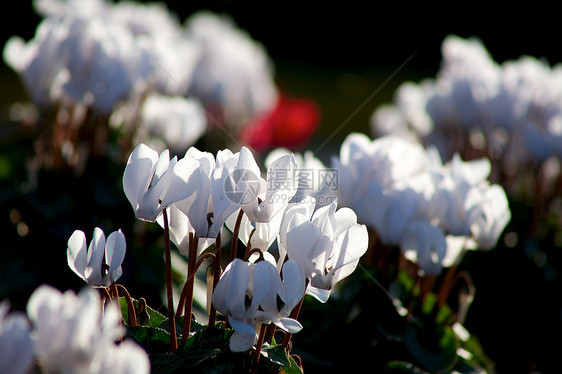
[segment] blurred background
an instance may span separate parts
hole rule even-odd
[[[305,97],[317,102],[321,113],[319,126],[306,147],[328,165],[330,156],[337,153],[344,137],[354,130],[369,134],[369,120],[374,108],[391,101],[395,90],[402,82],[434,78],[439,68],[442,41],[448,34],[480,38],[494,59],[499,63],[525,55],[543,58],[552,65],[562,61],[562,31],[548,18],[552,11],[546,8],[502,10],[493,11],[475,4],[461,4],[455,9],[431,7],[426,4],[415,6],[385,4],[338,2],[334,5],[320,4],[220,1],[192,2],[170,1],[165,4],[183,20],[195,10],[206,9],[227,14],[254,39],[263,44],[275,65],[275,75],[278,85],[295,97]],[[558,355],[562,350],[560,341],[562,313],[560,272],[562,260],[555,247],[546,249],[540,245],[511,248],[502,241],[492,252],[470,254],[464,264],[470,268],[477,291],[466,320],[466,327],[479,338],[486,353],[495,363],[499,373],[558,372]],[[90,236],[94,224],[114,229],[109,221],[131,222],[132,211],[123,196],[107,200],[108,191],[120,183],[121,169],[101,164],[92,170],[109,175],[105,180],[90,174],[79,182],[51,176],[44,184],[50,186],[26,201],[7,194],[9,181],[0,179],[0,232],[6,240],[0,240],[0,300],[8,296],[16,307],[22,307],[37,283],[46,280],[58,286],[79,288],[81,284],[66,266],[65,242],[74,229],[82,228]],[[40,19],[29,2],[12,2],[10,11],[3,12],[0,46],[13,34],[28,40],[32,38]],[[26,99],[26,94],[16,74],[1,62],[0,110],[4,119],[11,103]],[[148,262],[162,260],[147,253],[141,264],[132,264],[135,255],[128,256],[130,271],[141,285],[156,284],[162,276],[145,267]],[[5,153],[14,151],[6,141],[5,130],[0,125],[0,176],[13,176],[4,169],[18,169],[16,165],[10,165]],[[525,211],[512,206],[513,219],[507,231],[519,230],[525,223]],[[57,188],[64,184],[72,191],[88,191],[90,186],[97,185],[90,196],[56,196]],[[542,262],[536,254],[548,250],[549,263]],[[37,235],[27,235],[17,223],[25,221],[29,231]],[[71,210],[62,221],[54,222],[61,211]],[[53,220],[53,227],[42,226],[43,220]],[[152,289],[153,295],[159,295],[159,289]]]

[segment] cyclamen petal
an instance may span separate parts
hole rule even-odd
[[[279,234],[286,239],[279,242],[280,253],[287,253],[289,259],[296,261],[310,283],[307,293],[311,293],[321,301],[326,302],[330,292],[318,292],[314,289],[324,289],[329,291],[335,284],[346,277],[354,271],[361,257],[366,251],[368,247],[368,235],[366,225],[356,224],[356,214],[347,208],[340,211],[336,210],[337,205],[335,201],[329,205],[319,208],[311,217],[295,212],[290,214],[289,222],[282,223],[282,229],[287,231]],[[288,213],[297,208],[291,206],[287,209]]]
[[[93,234],[93,238],[88,249],[88,256],[87,254],[88,264],[84,273],[89,285],[101,285],[103,282],[102,266],[104,262],[105,249],[106,243],[105,236],[103,232],[100,228],[96,227]]]
[[[135,211],[138,209],[139,202],[144,192],[148,190],[154,173],[155,166],[159,159],[158,153],[146,145],[141,143],[133,151],[129,157],[123,176],[123,188],[125,194]]]
[[[121,230],[113,232],[108,236],[105,247],[105,252],[106,260],[109,266],[108,272],[110,279],[110,283],[115,282],[122,274],[121,265],[124,259],[126,251],[126,243],[124,235]]]
[[[106,241],[104,233],[101,229],[96,227],[94,231],[93,237],[88,248],[86,250],[86,238],[84,233],[77,229],[68,240],[67,257],[68,264],[71,269],[91,287],[107,287],[120,278],[122,274],[121,266],[126,252],[126,242],[123,233],[119,230],[111,233]]]
[[[123,186],[125,193],[135,212],[135,216],[139,219],[154,222],[165,208],[175,202],[185,199],[193,194],[201,183],[200,176],[196,171],[200,164],[194,159],[185,158],[179,161],[175,157],[169,161],[169,151],[165,150],[158,156],[156,152],[149,147],[141,143],[135,149],[130,156],[123,177]]]
[[[86,238],[85,233],[77,229],[72,235],[68,241],[67,259],[68,265],[77,275],[87,282],[85,275],[85,270],[88,262],[87,255],[87,249]]]

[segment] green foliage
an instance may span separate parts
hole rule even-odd
[[[145,310],[147,317],[139,321],[139,325],[133,327],[129,323],[129,314],[128,305],[125,297],[120,297],[121,314],[127,331],[126,338],[134,339],[138,343],[146,350],[150,357],[152,366],[152,373],[168,374],[189,372],[194,373],[246,373],[251,365],[246,352],[231,352],[229,346],[229,341],[233,331],[221,321],[210,327],[192,319],[190,335],[185,341],[181,341],[181,333],[183,326],[184,316],[176,317],[176,328],[178,335],[179,349],[175,352],[169,353],[170,345],[169,319],[149,306],[138,300],[132,300],[136,311]],[[264,344],[261,351],[261,357],[259,361],[258,372],[263,373],[279,372],[289,374],[299,374],[303,372],[292,357],[288,355],[287,350],[273,339],[271,343]]]

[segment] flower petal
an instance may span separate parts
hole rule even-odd
[[[80,277],[87,282],[85,275],[85,269],[87,265],[87,251],[86,238],[84,232],[77,229],[71,236],[68,241],[67,256],[68,266]]]
[[[110,279],[110,284],[116,281],[120,276],[122,274],[121,265],[124,259],[126,251],[126,243],[124,235],[121,230],[113,232],[108,236],[105,247],[105,254],[106,260],[109,266],[109,270],[108,271]]]
[[[253,347],[255,340],[255,334],[243,334],[237,331],[235,331],[231,337],[229,343],[230,350],[234,352],[241,352],[246,351]]]
[[[155,166],[159,159],[158,153],[146,145],[141,142],[133,151],[129,157],[123,176],[123,188],[126,196],[133,208],[135,212],[138,208],[139,202],[142,196],[149,189],[152,174]]]
[[[93,238],[88,249],[88,255],[87,253],[88,262],[85,273],[85,276],[88,281],[88,284],[93,287],[98,286],[103,286],[102,265],[104,263],[105,247],[106,240],[103,231],[99,227],[95,227],[93,235]]]

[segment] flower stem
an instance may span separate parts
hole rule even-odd
[[[242,218],[244,213],[242,209],[240,209],[240,211],[237,217],[237,218],[233,232],[232,241],[231,240],[230,258],[230,262],[232,262],[237,256],[237,248],[239,237],[239,232]]]
[[[117,284],[117,287],[123,291],[125,296],[124,296],[127,303],[128,311],[128,320],[129,318],[128,324],[131,326],[137,326],[138,323],[137,320],[136,312],[133,301],[128,291],[123,285]]]
[[[305,292],[305,294],[299,302],[292,311],[289,317],[296,320],[297,319],[300,312],[300,310],[303,304],[306,293],[306,291]],[[287,348],[291,339],[292,335],[293,334],[287,333],[286,333],[283,339],[282,344],[284,348]],[[307,287],[308,287],[309,281],[310,280],[306,279],[305,288],[305,291]]]
[[[182,334],[182,343],[186,340],[190,333],[191,323],[191,317],[193,306],[193,295],[195,276],[197,262],[196,260],[198,243],[198,237],[190,232],[189,237],[188,267],[188,271],[186,287],[187,287],[186,294],[186,302],[184,308],[184,318]]]
[[[213,264],[213,276],[212,290],[213,292],[219,280],[221,270],[221,249],[222,245],[221,240],[221,236],[220,231],[216,239],[215,252],[215,256]],[[214,327],[216,319],[216,310],[214,306],[211,301],[209,316],[209,320],[208,325],[210,327]]]
[[[176,327],[175,318],[173,299],[172,286],[171,263],[170,243],[169,234],[169,228],[167,208],[163,211],[164,223],[165,249],[166,273],[167,298],[170,333],[170,346],[171,352],[175,352],[178,348]]]
[[[458,265],[453,265],[447,269],[444,277],[440,286],[437,296],[436,305],[440,308],[445,304],[450,293],[453,285],[453,281],[457,270]]]
[[[119,311],[119,315],[122,316],[122,315],[119,298],[119,293],[115,282],[110,285],[110,289],[112,298],[112,300],[117,306]],[[123,341],[123,337],[121,334],[120,340],[121,342]]]
[[[259,361],[261,355],[261,351],[264,341],[266,333],[267,327],[266,325],[262,325],[260,328],[260,333],[256,345],[253,357],[250,373],[253,374],[257,373]]]

